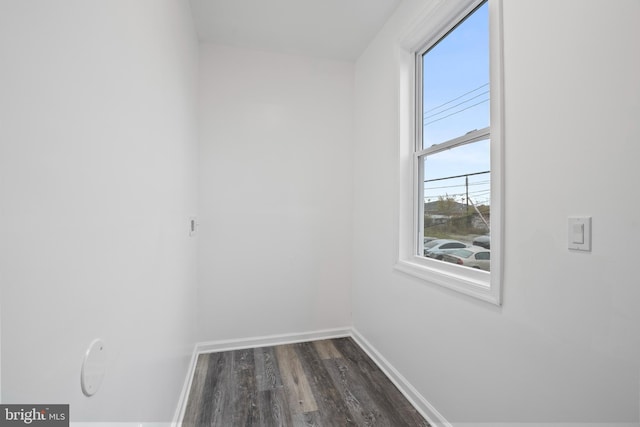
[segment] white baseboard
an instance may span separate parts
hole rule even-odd
[[[352,337],[356,342],[378,366],[384,373],[410,402],[432,426],[445,427],[453,427],[415,388],[412,384],[391,365],[357,330],[352,329]]]
[[[403,376],[355,329],[346,327],[343,328],[297,333],[238,339],[214,341],[197,343],[195,346],[181,395],[179,400],[172,427],[179,427],[182,421],[196,365],[197,358],[199,354],[286,344],[350,336],[359,345],[409,401],[433,427],[453,427],[410,383],[407,379]]]
[[[198,354],[214,352],[235,350],[287,344],[317,340],[351,336],[351,328],[346,328],[331,329],[309,332],[295,333],[265,336],[266,337],[256,337],[216,341],[197,343],[196,348]]]
[[[260,347],[271,346],[318,340],[351,336],[351,327],[340,328],[298,333],[283,334],[258,337],[213,341],[197,343],[193,352],[185,381],[174,417],[172,427],[179,427],[183,419],[189,392],[195,369],[198,355],[200,354]]]
[[[186,406],[188,395],[194,375],[198,354],[197,349],[199,344],[196,344],[189,363],[185,380],[182,390],[180,394],[178,403],[171,426],[172,427],[176,427],[181,426],[182,420]]]

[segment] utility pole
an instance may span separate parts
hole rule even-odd
[[[465,175],[465,179],[466,195],[466,214],[469,215],[469,190],[468,175]]]
[[[483,222],[487,227],[489,230],[490,232],[490,226],[489,224],[478,209],[473,202],[474,201],[469,200],[476,211]]]

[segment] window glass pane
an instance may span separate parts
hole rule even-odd
[[[424,256],[449,261],[440,250],[454,246],[458,247],[473,246],[478,240],[489,246],[491,194],[490,163],[490,139],[457,146],[453,148],[423,156],[424,220],[424,237],[449,240],[443,243],[444,247],[436,247],[437,239],[424,246]],[[451,240],[459,243],[452,246]]]
[[[423,139],[422,144],[424,148],[453,139],[474,130],[489,127],[489,33],[488,4],[486,2],[438,43],[423,55]]]
[[[467,258],[473,254],[474,253],[470,251],[465,249],[460,249],[453,252],[451,254],[462,258]]]
[[[442,243],[437,240],[439,239],[433,239],[424,245],[425,250],[426,249],[428,249],[432,248],[440,243]]]

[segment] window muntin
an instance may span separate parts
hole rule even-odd
[[[484,2],[437,42],[418,54],[417,62],[418,68],[419,107],[417,113],[418,128],[415,155],[419,165],[418,182],[418,229],[421,236],[459,241],[461,245],[470,246],[476,237],[490,234],[491,180],[491,154],[490,133],[489,36],[488,3]],[[443,260],[442,256],[436,257],[419,243],[424,239],[418,239],[417,254]]]

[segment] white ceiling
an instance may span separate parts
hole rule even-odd
[[[206,42],[264,50],[346,60],[354,60],[360,55],[397,6],[401,0],[190,0],[193,14],[200,40]]]

